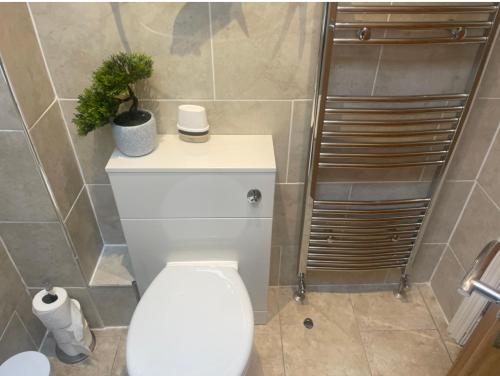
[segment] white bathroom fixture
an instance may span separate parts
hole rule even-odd
[[[16,354],[8,359],[0,365],[0,376],[51,376],[51,367],[49,361],[46,356],[39,352],[33,351],[27,351]]]
[[[175,135],[160,136],[159,146],[153,153],[141,158],[129,158],[115,150],[106,168],[111,182],[128,246],[137,283],[142,296],[130,324],[127,345],[127,363],[130,376],[170,374],[176,375],[239,376],[244,374],[251,351],[254,323],[265,323],[267,316],[267,292],[269,272],[275,175],[276,169],[271,136],[212,136],[207,143],[185,143]]]

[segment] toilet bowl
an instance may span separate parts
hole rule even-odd
[[[130,376],[152,376],[161,375],[190,376],[241,376],[245,374],[251,353],[253,338],[253,310],[247,290],[237,270],[237,262],[171,262],[159,273],[144,293],[134,313],[127,336],[127,368]]]
[[[51,376],[51,369],[49,361],[46,356],[41,353],[34,351],[26,351],[15,355],[6,360],[5,362],[0,365],[0,376]]]

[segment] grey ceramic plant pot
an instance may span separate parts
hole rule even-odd
[[[135,157],[142,156],[151,153],[156,147],[158,142],[157,139],[157,133],[156,122],[154,116],[151,112],[144,110],[140,111],[148,112],[151,116],[149,120],[143,124],[132,126],[124,126],[118,125],[111,121],[113,136],[117,147],[124,155]]]

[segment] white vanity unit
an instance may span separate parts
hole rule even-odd
[[[212,135],[207,143],[189,143],[180,140],[177,135],[162,135],[156,150],[150,154],[139,158],[128,157],[115,150],[106,166],[126,238],[139,291],[143,293],[167,262],[225,260],[238,262],[238,271],[250,295],[256,323],[264,323],[267,315],[267,292],[269,273],[275,177],[276,169],[272,139],[270,135]]]

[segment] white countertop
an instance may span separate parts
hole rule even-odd
[[[159,143],[157,148],[150,154],[140,157],[128,157],[115,149],[106,166],[106,172],[215,172],[272,172],[276,171],[276,167],[272,139],[272,135],[211,135],[209,140],[204,143],[191,143],[180,140],[178,135],[159,135]]]

